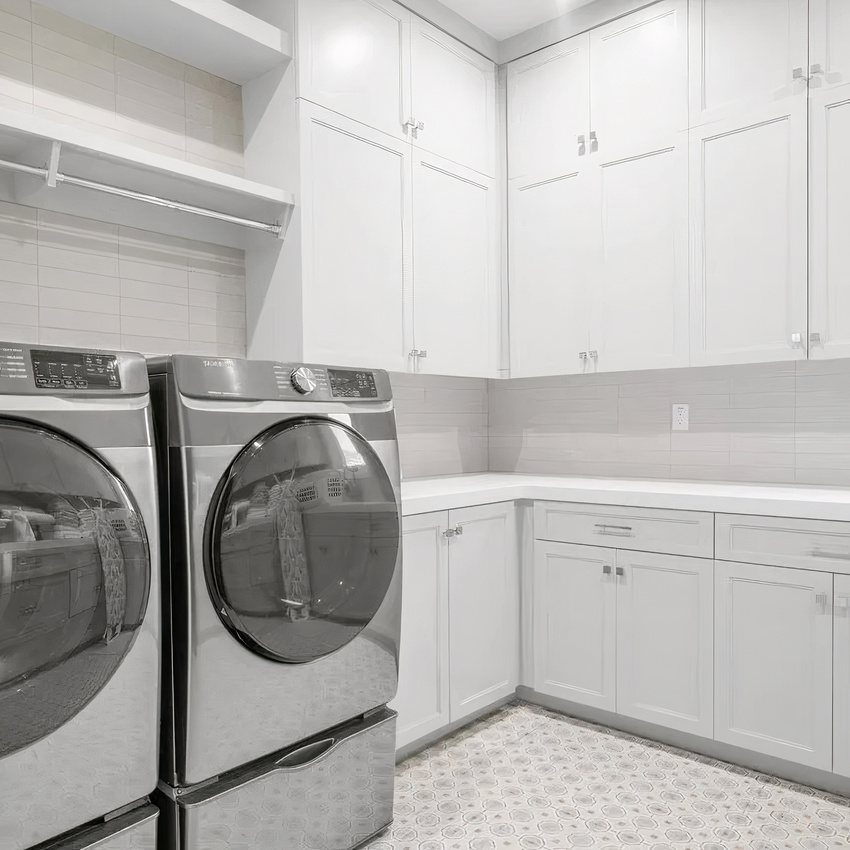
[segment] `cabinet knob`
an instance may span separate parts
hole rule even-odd
[[[824,71],[823,67],[819,62],[814,64],[810,65],[809,71],[810,75],[810,78],[817,75],[823,75]]]
[[[625,575],[625,571],[623,567],[622,567],[617,566],[615,572],[616,572],[616,576],[620,577],[624,577]]]
[[[603,575],[610,575],[612,572],[612,568],[611,566],[606,564],[607,565],[603,565],[602,570]]]
[[[590,154],[598,152],[598,140],[596,131],[591,131],[589,135],[590,145]]]
[[[588,356],[593,359],[597,359],[598,357],[598,351],[594,350],[592,350],[588,352]]]
[[[580,360],[587,360],[588,358],[588,352],[584,351],[580,352],[579,352],[578,356]]]
[[[798,345],[802,344],[802,333],[791,333],[791,341],[792,345]]]
[[[586,152],[586,140],[584,135],[580,135],[577,137],[578,151],[578,156],[584,156]]]
[[[808,82],[809,78],[805,74],[803,67],[798,67],[792,69],[792,79],[797,80],[802,80]]]

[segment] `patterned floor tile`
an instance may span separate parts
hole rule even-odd
[[[370,850],[572,850],[576,848],[668,850],[827,850],[850,847],[850,800],[564,716],[522,702],[475,722],[397,766],[394,823],[389,832],[367,845]]]

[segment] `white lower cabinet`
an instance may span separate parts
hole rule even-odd
[[[538,540],[535,546],[533,631],[534,635],[534,688],[538,692],[706,737],[712,736],[712,560],[628,551]]]
[[[816,571],[717,561],[716,565],[715,736],[716,740],[826,771],[832,769],[832,737],[833,619],[832,614],[833,574]]]
[[[538,692],[614,712],[616,705],[616,601],[614,579],[616,552],[612,549],[546,541],[536,541],[533,590],[534,689]]]
[[[712,737],[713,728],[713,560],[619,550],[617,556],[617,709],[620,714],[704,737]]]
[[[443,534],[448,525],[448,511],[405,517],[403,521],[403,569],[401,653],[397,696],[389,705],[398,712],[397,731],[397,746],[401,747],[449,724],[449,689],[448,562],[447,541]]]
[[[515,512],[512,503],[467,508],[448,512],[450,527],[456,533],[449,540],[450,715],[452,723],[478,712],[499,699],[513,694],[517,687],[519,647],[519,580]]]
[[[836,575],[834,593],[834,649],[833,668],[834,672],[833,693],[833,772],[850,777],[850,575]]]
[[[403,526],[402,628],[398,694],[389,706],[398,712],[397,747],[401,748],[455,722],[474,715],[501,698],[509,696],[517,689],[519,642],[518,611],[519,581],[514,504],[504,503],[404,517]]]

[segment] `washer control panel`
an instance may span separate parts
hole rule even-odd
[[[367,371],[327,369],[331,394],[333,397],[373,399],[379,397],[374,373]]]
[[[118,359],[115,355],[96,353],[73,351],[31,349],[30,354],[35,387],[43,389],[82,390],[110,390],[121,389],[121,380]]]

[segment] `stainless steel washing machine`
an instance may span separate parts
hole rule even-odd
[[[148,361],[162,478],[168,482],[163,547],[167,650],[163,711],[162,790],[171,843],[193,849],[217,840],[222,846],[347,848],[358,844],[391,821],[395,715],[384,706],[396,694],[400,627],[400,478],[395,423],[389,380],[385,372],[177,355]]]
[[[159,553],[153,433],[145,361],[140,355],[118,352],[73,350],[0,343],[0,790],[0,845],[6,850],[48,846],[55,848],[154,848],[157,812],[147,801],[157,782],[159,688]]]

